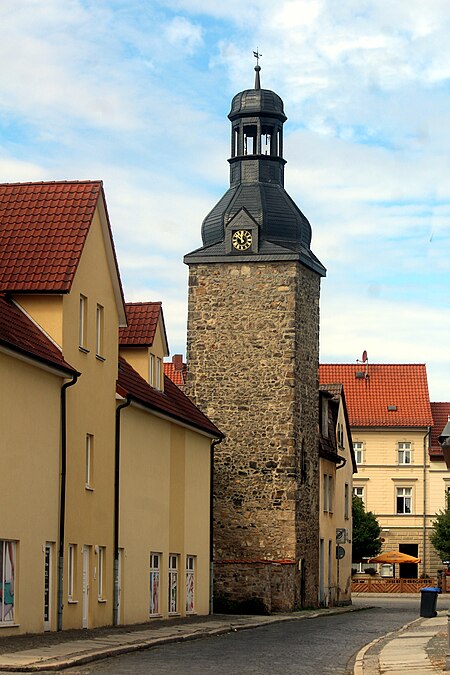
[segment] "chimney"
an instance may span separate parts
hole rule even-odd
[[[174,370],[177,371],[182,371],[183,367],[183,356],[180,354],[174,354],[172,358],[172,362],[174,366]]]

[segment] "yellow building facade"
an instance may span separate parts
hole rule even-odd
[[[437,512],[445,508],[447,489],[450,485],[450,474],[446,468],[441,452],[432,441],[435,426],[433,406],[448,406],[450,411],[450,404],[431,404],[429,398],[425,364],[361,364],[323,364],[320,368],[320,379],[332,377],[343,382],[348,406],[355,457],[358,470],[353,482],[353,492],[363,500],[366,509],[375,514],[381,527],[383,551],[397,551],[421,558],[419,563],[402,563],[395,568],[387,564],[377,568],[383,576],[399,576],[405,578],[416,578],[422,575],[435,577],[443,565],[430,542],[432,523]]]
[[[352,521],[351,499],[353,474],[356,470],[352,446],[352,438],[347,415],[344,392],[341,384],[322,384],[320,388],[320,423],[319,446],[320,487],[319,550],[319,605],[324,606],[351,604],[351,584],[352,550],[351,543]]]
[[[3,466],[11,466],[9,486],[0,493],[0,508],[4,516],[0,533],[0,631],[5,634],[106,625],[121,622],[147,621],[150,617],[209,611],[209,519],[211,442],[222,435],[171,382],[165,392],[162,360],[168,353],[162,311],[148,328],[153,333],[151,351],[139,349],[129,355],[138,370],[121,358],[127,376],[122,384],[118,372],[119,329],[126,330],[127,316],[101,182],[4,185],[0,187],[0,238],[3,250],[0,295],[4,317],[0,330],[0,379],[5,400],[0,414],[6,431],[1,451]],[[160,553],[160,611],[151,612],[154,553]],[[176,587],[176,611],[170,611],[169,586]],[[138,359],[146,361],[146,373]]]

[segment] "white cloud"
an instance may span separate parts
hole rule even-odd
[[[170,44],[177,48],[179,48],[184,52],[192,54],[198,46],[202,44],[202,27],[189,21],[184,17],[180,16],[176,16],[165,26],[165,33]]]

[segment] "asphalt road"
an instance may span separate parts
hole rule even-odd
[[[232,633],[218,637],[201,639],[193,642],[173,644],[118,657],[63,671],[67,673],[82,675],[111,673],[115,675],[134,674],[231,675],[264,674],[279,675],[289,673],[323,675],[352,673],[354,659],[359,649],[376,638],[400,627],[418,617],[420,598],[395,596],[372,598],[354,598],[353,605],[366,609],[337,616],[326,616],[309,620],[286,622],[261,628]],[[439,596],[438,609],[447,609],[450,605],[449,596]]]

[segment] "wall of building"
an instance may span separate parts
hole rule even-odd
[[[121,623],[135,623],[149,620],[150,594],[150,553],[157,553],[161,555],[160,582],[160,616],[168,617],[168,567],[169,555],[178,555],[178,615],[186,615],[185,574],[186,555],[195,557],[195,614],[209,614],[209,503],[210,439],[157,417],[145,409],[133,405],[122,410],[121,421],[120,546],[123,550],[121,609]]]
[[[418,569],[418,574],[434,574],[436,570],[436,557],[429,544],[429,530],[432,519],[432,515],[439,503],[444,504],[444,475],[435,469],[431,470],[427,447],[428,443],[427,430],[410,428],[398,429],[357,429],[352,429],[353,441],[362,441],[364,445],[363,464],[358,466],[358,473],[354,477],[354,485],[363,487],[366,509],[375,513],[382,528],[383,550],[398,550],[399,544],[413,544],[418,546],[418,554],[421,559]],[[412,488],[412,508],[410,514],[396,514],[396,487]],[[397,458],[398,442],[411,442],[411,465],[399,465]]]
[[[220,264],[192,265],[190,269],[189,294],[187,360],[189,369],[187,391],[194,401],[226,434],[226,439],[217,447],[215,481],[215,559],[220,560],[234,558],[255,558],[305,560],[304,569],[303,602],[317,604],[318,472],[317,430],[318,410],[318,387],[317,382],[319,277],[296,263]],[[292,600],[292,607],[300,603],[300,578],[298,573],[297,595]],[[303,473],[299,476],[299,461],[303,449]]]
[[[44,552],[47,541],[52,545],[50,628],[56,630],[56,584],[60,471],[60,400],[61,378],[16,358],[0,352],[0,375],[1,387],[0,424],[2,431],[2,487],[0,491],[0,509],[1,515],[0,540],[16,541],[14,580],[14,587],[10,590],[14,597],[14,621],[17,626],[1,626],[1,635],[34,632],[42,632],[44,627]]]
[[[68,416],[66,538],[66,546],[71,543],[77,546],[75,595],[72,602],[67,601],[67,573],[65,577],[63,628],[81,627],[83,608],[83,546],[89,547],[89,564],[88,627],[113,623],[113,528],[114,492],[115,396],[117,372],[118,346],[118,312],[106,253],[103,230],[97,210],[94,216],[72,286],[70,294],[63,297],[63,353],[68,362],[82,373],[76,385],[67,390]],[[80,293],[87,298],[86,350],[79,350],[79,337]],[[96,354],[96,317],[97,303],[103,307],[103,344],[101,356]],[[86,486],[86,434],[92,435],[92,469],[91,484]],[[105,547],[103,578],[103,597],[99,599],[97,590],[99,573],[98,547]]]

